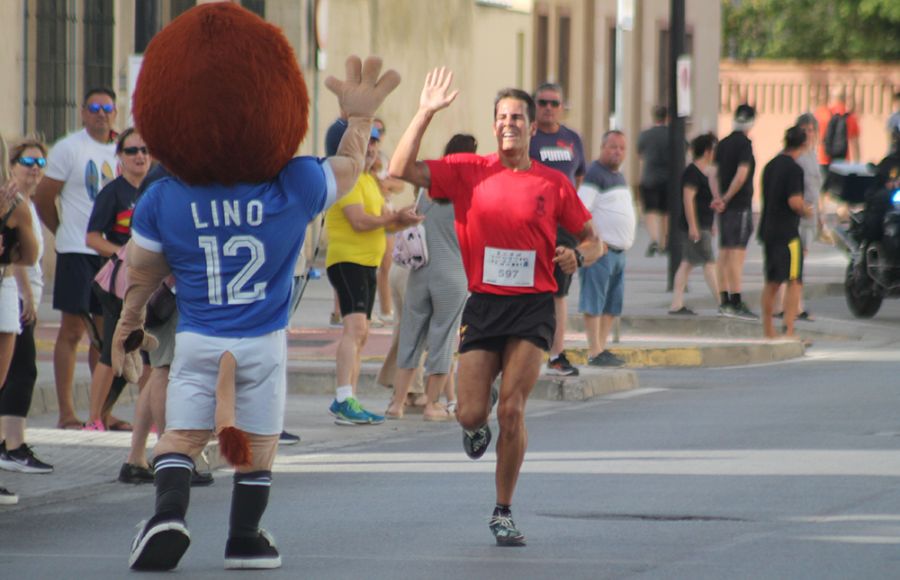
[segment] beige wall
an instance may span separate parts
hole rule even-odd
[[[829,88],[835,86],[845,87],[848,95],[847,103],[857,114],[860,124],[860,151],[863,162],[877,162],[887,154],[888,138],[885,126],[891,111],[891,96],[900,89],[900,64],[846,63],[802,63],[786,61],[756,61],[745,63],[723,60],[721,64],[720,95],[721,104],[718,119],[718,133],[721,138],[731,132],[733,111],[739,104],[747,102],[757,108],[757,120],[750,134],[757,164],[756,185],[757,198],[760,190],[759,183],[763,166],[780,151],[785,130],[804,112],[813,112],[827,100]]]
[[[22,86],[23,72],[23,30],[24,8],[22,2],[0,2],[0,52],[0,76],[3,80],[0,84],[0,133],[7,139],[19,136],[23,130],[22,119],[22,112],[23,90]]]

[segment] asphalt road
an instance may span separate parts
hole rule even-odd
[[[897,395],[900,366],[900,301],[886,302],[884,311],[871,322],[851,321],[840,298],[821,298],[810,302],[825,328],[842,328],[863,338],[818,341],[803,361],[738,368],[640,371],[641,389],[584,403],[531,402],[529,410],[530,447],[513,508],[516,520],[529,539],[527,548],[495,548],[486,524],[493,501],[493,451],[477,462],[467,461],[460,448],[459,428],[453,425],[347,443],[313,453],[301,445],[279,454],[270,506],[263,523],[276,537],[285,562],[281,570],[252,574],[274,578],[517,578],[897,578],[900,561],[900,464]],[[151,514],[152,489],[109,483],[71,490],[30,509],[0,512],[0,578],[115,578],[128,576],[127,555],[135,523]],[[180,578],[221,578],[231,478],[220,472],[214,487],[194,491],[188,521],[194,540],[177,571]]]

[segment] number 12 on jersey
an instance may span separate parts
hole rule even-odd
[[[249,281],[265,262],[265,248],[260,240],[250,235],[236,235],[231,237],[223,244],[220,252],[217,236],[198,236],[198,243],[205,253],[209,304],[214,305],[223,305],[223,287],[220,254],[229,257],[236,257],[245,249],[248,254],[248,260],[232,279],[226,283],[224,288],[227,298],[227,304],[232,305],[246,304],[265,299],[266,295],[266,281],[257,282],[248,287]]]

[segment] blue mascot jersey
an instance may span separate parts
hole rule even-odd
[[[287,327],[293,273],[308,223],[336,200],[336,182],[329,164],[322,159],[299,157],[291,160],[273,181],[257,184],[189,186],[173,178],[160,179],[149,187],[136,206],[132,222],[132,238],[139,247],[164,255],[175,277],[180,318],[177,330],[219,337],[246,337],[261,336]]]

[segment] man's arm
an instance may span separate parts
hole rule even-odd
[[[802,191],[792,194],[788,197],[788,205],[795,213],[802,217],[811,217],[813,214],[813,206],[804,200]]]
[[[346,62],[346,80],[341,81],[330,75],[325,81],[326,87],[337,95],[340,109],[347,114],[348,127],[343,136],[336,155],[328,159],[335,177],[337,188],[337,196],[341,197],[352,189],[364,167],[366,151],[371,132],[371,125],[375,112],[386,98],[400,83],[400,76],[395,70],[389,70],[379,77],[382,63],[379,57],[368,57],[364,63],[356,56],[349,56]]]
[[[695,205],[695,200],[697,188],[691,185],[684,185],[683,190],[684,215],[688,225],[688,233],[691,241],[698,241],[700,238]]]
[[[402,135],[389,164],[389,175],[409,182],[418,187],[430,188],[431,182],[430,171],[425,163],[417,160],[422,138],[435,113],[451,104],[458,94],[458,90],[449,91],[454,74],[442,66],[428,73],[420,98],[419,108],[409,125]]]
[[[722,196],[722,200],[726,205],[732,199],[743,186],[749,176],[750,166],[749,161],[738,165],[736,172],[727,190]]]
[[[55,234],[59,225],[59,217],[56,205],[56,199],[60,195],[65,183],[45,176],[38,184],[33,197],[34,203],[38,214],[42,222],[51,232]]]
[[[553,262],[558,264],[564,273],[571,274],[575,272],[578,267],[576,251],[582,255],[583,259],[582,266],[590,266],[606,253],[608,249],[606,245],[599,237],[590,219],[575,236],[579,243],[575,249],[558,246]]]
[[[116,253],[119,249],[119,246],[107,240],[100,231],[92,231],[87,233],[85,242],[88,247],[98,252],[102,256],[109,257]]]

